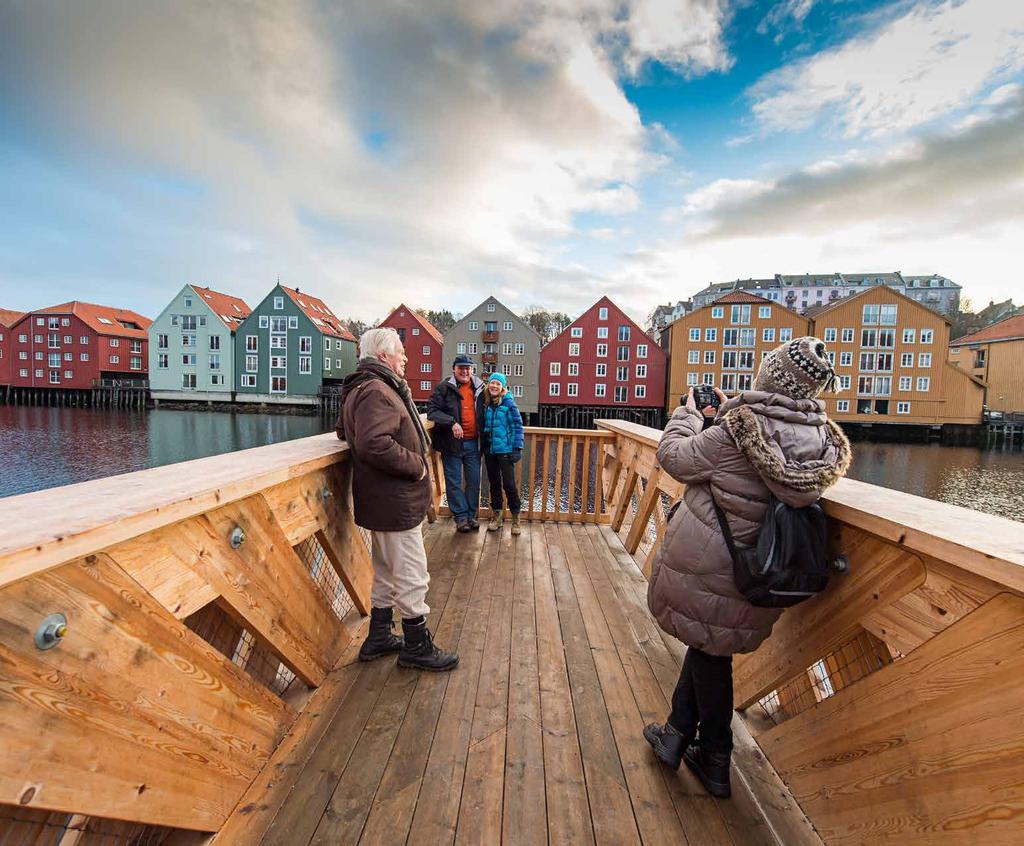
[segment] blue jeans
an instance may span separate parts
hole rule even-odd
[[[476,519],[479,505],[480,475],[480,456],[477,439],[461,441],[461,453],[454,455],[443,454],[442,458],[448,507],[457,523]]]

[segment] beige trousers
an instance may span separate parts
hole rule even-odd
[[[384,608],[395,607],[404,619],[428,615],[430,610],[425,600],[429,583],[428,565],[423,541],[422,528],[418,526],[409,530],[387,532],[372,531],[372,561],[374,572],[371,600],[373,606]]]

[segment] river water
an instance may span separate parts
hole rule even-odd
[[[0,406],[0,497],[308,436],[330,430],[332,423],[317,416],[266,414],[243,414],[163,409],[139,411]],[[861,441],[854,443],[854,462],[849,474],[852,478],[958,505],[1024,521],[1024,454],[1020,449],[941,446],[937,444],[898,444]]]

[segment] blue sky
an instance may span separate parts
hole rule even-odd
[[[0,4],[0,307],[33,308],[73,298],[122,305],[154,316],[185,281],[207,284],[257,302],[277,278],[317,293],[342,315],[377,320],[399,301],[464,312],[492,293],[516,308],[540,305],[576,313],[607,293],[640,319],[658,303],[685,298],[711,281],[779,273],[887,270],[948,275],[977,303],[1014,296],[1021,300],[1019,235],[1024,207],[1024,4],[987,0],[582,0],[392,3],[263,2],[119,4]]]

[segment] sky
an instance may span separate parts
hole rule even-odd
[[[0,307],[28,310],[72,299],[122,306],[155,317],[184,283],[206,284],[256,304],[279,280],[320,296],[340,315],[372,322],[399,303],[464,313],[492,294],[516,310],[538,305],[576,315],[606,293],[640,321],[658,304],[686,298],[713,281],[798,273],[892,271],[949,276],[977,306],[1024,294],[1024,3],[1005,0],[487,0],[112,2],[0,0]]]

